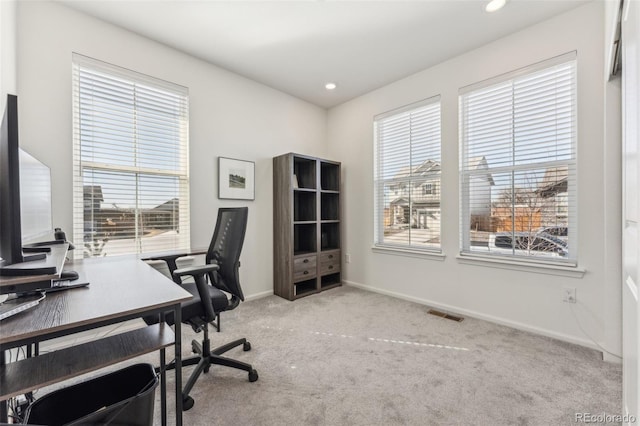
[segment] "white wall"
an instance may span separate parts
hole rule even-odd
[[[272,292],[272,157],[290,151],[325,157],[326,110],[322,109],[174,50],[145,38],[51,2],[18,2],[18,86],[21,146],[51,167],[54,190],[54,225],[66,229],[68,236],[72,228],[72,138],[71,67],[72,51],[188,87],[190,94],[191,240],[193,248],[207,246],[214,228],[217,208],[223,206],[249,206],[249,222],[242,257],[241,278],[245,294],[249,296]],[[256,201],[217,200],[217,156],[251,160],[256,162]]]
[[[4,111],[7,93],[15,94],[16,90],[16,69],[17,65],[16,52],[16,0],[4,0],[0,2],[0,107],[2,112]]]
[[[605,263],[605,246],[620,246],[619,233],[604,232],[605,208],[603,201],[610,185],[619,192],[619,162],[609,161],[607,165],[618,170],[604,169],[603,154],[606,150],[604,128],[604,11],[602,2],[593,2],[389,85],[330,110],[328,120],[329,156],[343,161],[343,182],[343,251],[351,254],[351,264],[344,264],[344,279],[353,284],[464,314],[488,319],[593,347],[594,343],[581,330],[572,313],[571,307],[585,331],[600,344],[606,344],[609,351],[620,353],[619,317],[620,299],[606,300],[609,291],[619,286],[619,281],[608,279],[620,275],[619,264]],[[578,53],[578,156],[579,266],[587,270],[582,278],[553,275],[461,263],[455,256],[459,253],[458,114],[458,89],[465,86],[574,50]],[[444,260],[417,259],[372,251],[373,233],[373,115],[440,94],[442,102],[442,248],[446,256]],[[574,305],[562,302],[562,286],[576,287],[578,304]]]

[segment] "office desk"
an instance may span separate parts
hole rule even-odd
[[[21,394],[154,351],[159,350],[162,371],[161,386],[162,425],[166,424],[166,382],[164,374],[165,348],[173,344],[175,353],[176,425],[182,425],[181,372],[181,318],[180,303],[193,297],[173,282],[140,260],[123,258],[95,258],[67,264],[67,268],[83,273],[90,282],[89,287],[51,293],[37,306],[0,322],[0,402],[0,422],[7,422],[6,399]],[[5,358],[5,350],[132,319],[172,310],[176,316],[175,331],[162,322],[154,325],[115,335],[7,364]]]

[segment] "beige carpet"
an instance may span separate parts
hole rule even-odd
[[[214,425],[573,425],[577,413],[608,414],[615,415],[621,413],[621,365],[602,362],[600,353],[582,347],[470,318],[460,323],[426,314],[429,307],[346,286],[292,302],[273,296],[244,303],[235,311],[223,313],[222,333],[211,332],[213,344],[221,344],[243,336],[251,341],[253,348],[249,353],[236,348],[228,355],[253,364],[261,376],[257,382],[249,383],[245,372],[216,366],[197,383],[192,394],[196,401],[195,406],[183,414],[186,426]],[[185,326],[183,348],[188,356],[193,331]],[[173,402],[171,398],[169,423],[173,424]],[[173,372],[169,372],[169,390],[173,385]],[[160,424],[160,416],[156,415],[154,424]],[[191,368],[183,372],[187,378]]]

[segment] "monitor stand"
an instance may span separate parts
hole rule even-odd
[[[50,240],[52,241],[47,241],[31,243],[22,246],[23,253],[50,253],[52,246],[67,243],[63,240]]]
[[[22,249],[23,257],[28,253],[50,253],[52,248],[48,247],[35,247],[23,246]]]
[[[56,275],[60,273],[65,260],[68,247],[68,243],[52,245],[50,253],[39,253],[34,255],[37,259],[30,260],[28,255],[24,262],[4,266],[0,268],[0,276],[22,276],[45,275]]]
[[[32,262],[34,261],[46,259],[47,255],[46,256],[46,252],[38,252],[32,253],[28,251],[27,252],[23,251],[23,262]]]

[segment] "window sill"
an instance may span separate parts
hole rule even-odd
[[[528,272],[576,278],[582,278],[586,272],[585,269],[576,266],[526,262],[508,259],[494,258],[489,258],[485,256],[471,255],[465,255],[461,254],[456,257],[459,263],[480,266],[505,269]]]
[[[442,261],[445,259],[445,255],[441,252],[437,251],[430,251],[396,247],[384,246],[373,246],[371,250],[375,253],[394,255],[398,256],[418,258],[428,260],[433,260]]]

